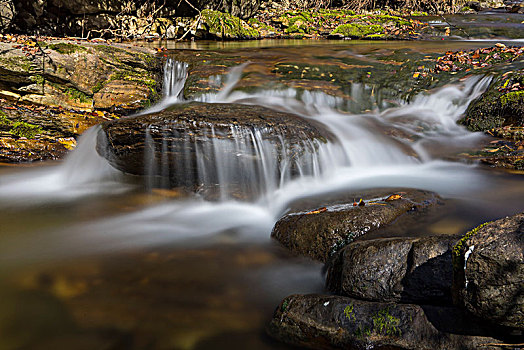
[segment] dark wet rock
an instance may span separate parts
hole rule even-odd
[[[370,198],[365,198],[361,206],[354,202],[336,203],[322,203],[316,206],[294,211],[281,218],[275,225],[272,232],[272,237],[296,254],[308,256],[316,260],[326,262],[329,256],[333,254],[358,237],[389,224],[404,215],[415,215],[433,207],[439,203],[439,196],[432,192],[417,190],[406,190],[398,198],[391,200],[386,199],[396,192],[385,192]]]
[[[372,349],[470,349],[475,348],[482,344],[498,342],[493,338],[454,334],[438,330],[428,319],[422,307],[417,305],[369,302],[346,297],[317,295],[293,295],[284,299],[278,307],[267,329],[271,336],[281,341],[294,345],[317,349]]]
[[[431,236],[420,238],[399,238],[377,239],[353,242],[344,248],[329,261],[328,265],[326,285],[328,289],[338,294],[373,301],[395,301],[436,304],[451,303],[452,268],[451,255],[452,246],[457,242],[458,238],[447,236]]]
[[[520,127],[524,127],[524,74],[521,72],[513,72],[496,78],[491,84],[487,91],[476,100],[471,103],[466,112],[464,118],[458,121],[472,131],[488,131],[493,129],[497,129],[509,126]]]
[[[247,181],[249,185],[258,186],[268,181],[273,181],[272,177],[285,170],[289,176],[298,175],[297,165],[303,154],[313,154],[319,146],[332,136],[321,125],[301,118],[294,114],[279,112],[261,106],[233,104],[212,104],[193,102],[186,104],[179,104],[157,113],[102,123],[103,132],[99,134],[97,148],[98,153],[108,159],[115,168],[130,174],[162,177],[171,186],[188,186],[241,184]],[[270,175],[263,175],[262,167],[261,157],[270,162],[286,158],[290,160],[288,167],[270,170]],[[228,166],[223,162],[237,162],[242,172],[224,174]],[[221,157],[215,157],[215,152],[219,152]],[[249,178],[251,173],[255,178]]]
[[[524,212],[507,218],[484,224],[469,232],[455,246],[453,252],[453,268],[454,276],[453,286],[454,296],[459,304],[464,305],[468,311],[481,318],[500,325],[517,328],[524,329]]]

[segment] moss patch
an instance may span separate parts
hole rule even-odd
[[[509,103],[522,103],[524,99],[524,90],[520,91],[510,92],[501,96],[500,101],[501,99],[502,106],[504,106]]]
[[[237,39],[252,39],[260,37],[259,32],[248,24],[239,18],[222,12],[210,10],[203,10],[201,13],[204,21],[208,28],[210,34],[214,35],[220,38]]]
[[[452,252],[453,256],[453,260],[454,264],[456,263],[456,259],[460,259],[460,257],[464,254],[464,250],[465,246],[464,245],[467,240],[476,234],[477,234],[480,229],[487,225],[491,223],[491,221],[484,223],[469,231],[465,234],[463,238],[461,238],[453,248]],[[457,261],[457,263],[462,263],[458,261]]]
[[[362,38],[372,34],[382,34],[384,28],[380,25],[366,25],[354,23],[350,23],[348,24],[344,24],[337,27],[331,34],[341,34],[346,37],[357,38]]]
[[[381,334],[389,336],[401,336],[401,331],[399,328],[400,323],[400,319],[393,316],[389,313],[389,308],[386,308],[377,312],[372,318],[374,330],[377,334]]]
[[[13,123],[9,132],[14,136],[23,137],[30,139],[34,138],[37,134],[39,134],[43,132],[43,130],[40,126],[28,123],[22,121],[18,121]]]
[[[11,121],[4,112],[0,110],[0,129],[2,129],[9,128],[11,125]]]
[[[18,56],[3,58],[2,59],[0,55],[0,66],[3,66],[9,70],[10,70],[28,73],[31,71],[32,67],[32,62],[26,57],[23,56],[17,57]]]
[[[71,54],[77,52],[85,52],[88,50],[84,47],[79,45],[68,43],[57,43],[55,44],[50,44],[49,43],[48,48],[58,52],[62,54]]]

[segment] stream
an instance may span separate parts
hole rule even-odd
[[[264,328],[281,299],[289,294],[324,292],[322,264],[292,255],[269,238],[273,225],[295,203],[313,196],[354,193],[380,188],[414,188],[435,191],[446,200],[437,213],[412,226],[383,230],[381,236],[414,236],[462,233],[483,222],[523,211],[524,176],[490,169],[455,157],[459,153],[490,141],[483,133],[471,133],[456,123],[471,102],[488,87],[491,77],[472,75],[407,99],[394,98],[365,84],[347,86],[346,98],[330,94],[321,89],[302,89],[298,86],[269,84],[257,89],[247,88],[250,76],[269,59],[290,61],[301,55],[329,63],[332,57],[376,60],[377,54],[394,49],[409,49],[421,53],[488,46],[485,41],[356,43],[323,43],[309,46],[296,42],[261,41],[242,44],[187,44],[186,49],[211,49],[229,54],[242,48],[250,59],[230,67],[227,74],[215,77],[226,84],[221,91],[196,95],[191,99],[203,102],[253,104],[296,114],[325,126],[333,135],[333,139],[308,153],[297,176],[273,176],[278,168],[281,175],[294,159],[273,159],[270,147],[257,137],[256,129],[246,133],[240,130],[234,144],[215,144],[199,153],[201,182],[206,183],[205,172],[221,172],[216,200],[207,200],[198,194],[188,196],[153,181],[144,185],[115,169],[95,151],[98,126],[83,134],[76,149],[62,162],[52,162],[21,167],[0,166],[0,349],[232,349],[288,349],[265,336]],[[186,101],[182,96],[188,64],[176,61],[168,50],[164,80],[164,98],[141,114],[152,113]],[[240,175],[246,184],[257,183],[256,196],[246,199],[228,195],[226,178]],[[251,169],[243,168],[235,155],[247,148],[256,150],[260,165]],[[214,154],[213,161],[206,161],[208,154]]]

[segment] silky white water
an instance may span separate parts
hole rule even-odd
[[[280,110],[296,113],[324,124],[335,136],[334,140],[326,144],[305,145],[306,153],[300,161],[298,175],[289,176],[289,159],[275,159],[271,147],[257,136],[257,130],[235,130],[237,142],[217,142],[197,151],[197,160],[200,164],[200,181],[204,182],[209,171],[217,172],[219,179],[233,178],[240,172],[249,180],[244,186],[257,186],[257,198],[248,202],[236,200],[222,193],[219,201],[206,201],[197,196],[189,199],[176,199],[126,214],[58,229],[43,230],[47,240],[36,249],[23,240],[14,240],[0,249],[0,259],[19,258],[18,250],[22,250],[32,258],[103,251],[191,239],[232,230],[239,232],[235,240],[266,241],[274,223],[286,210],[289,203],[300,198],[326,193],[352,191],[382,187],[409,187],[432,190],[445,197],[465,197],[488,185],[489,179],[484,178],[474,165],[443,160],[434,155],[434,148],[441,144],[467,146],[476,142],[483,135],[470,133],[455,123],[471,101],[482,93],[489,83],[489,78],[472,77],[458,84],[419,96],[409,103],[399,101],[400,106],[358,115],[337,111],[333,98],[320,92],[299,92],[293,89],[262,91],[250,94],[235,90],[245,64],[232,69],[221,92],[200,98],[210,103],[219,102],[257,104]],[[76,150],[60,165],[18,172],[0,178],[0,207],[11,206],[49,205],[60,202],[79,201],[86,197],[116,195],[132,189],[131,185],[122,180],[122,175],[95,152],[97,128],[93,128],[82,137]],[[166,95],[161,103],[142,113],[152,113],[174,103],[183,103],[180,94],[187,74],[186,65],[168,60],[165,73]],[[236,155],[243,152],[256,155],[261,163],[253,167],[244,167]],[[57,252],[55,241],[69,248]],[[388,130],[402,131],[403,137],[394,136]],[[227,180],[218,183],[227,190]],[[203,161],[213,155],[211,164]],[[184,159],[177,166],[183,169]]]

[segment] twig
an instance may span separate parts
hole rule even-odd
[[[184,0],[188,5],[198,12],[198,17],[184,34],[178,39],[176,39],[176,41],[180,41],[184,39],[187,35],[193,28],[193,27],[197,27],[200,22],[202,15],[200,10],[199,10],[188,1],[190,0]]]
[[[198,17],[189,28],[180,38],[176,39],[176,41],[180,41],[183,40],[192,29],[197,26],[201,19],[201,15],[200,13]]]
[[[469,39],[471,36],[464,30],[463,29],[452,24],[441,14],[439,15],[449,26],[459,30],[465,34],[466,34],[466,35]]]

